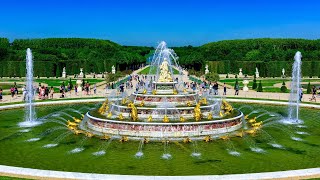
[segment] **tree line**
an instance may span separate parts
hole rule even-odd
[[[62,68],[66,66],[67,74],[78,74],[80,68],[84,68],[84,73],[91,73],[110,72],[113,64],[119,71],[132,70],[139,68],[141,64],[146,63],[147,58],[154,52],[154,47],[123,46],[108,40],[73,38],[22,39],[17,39],[11,42],[6,38],[0,38],[0,76],[25,76],[25,64],[26,48],[32,48],[35,64],[34,71],[36,76],[61,76]],[[195,47],[191,46],[177,47],[172,47],[178,56],[180,65],[196,72],[204,72],[205,64],[208,64],[210,72],[221,73],[238,73],[241,67],[244,74],[253,75],[257,66],[262,77],[280,77],[282,68],[286,69],[286,75],[290,76],[294,56],[297,50],[303,54],[302,72],[304,76],[320,76],[320,40],[294,39],[280,39],[262,38],[260,39],[228,40],[214,42]]]

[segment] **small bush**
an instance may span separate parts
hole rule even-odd
[[[281,92],[285,93],[287,90],[287,88],[284,81],[283,82],[281,88],[280,87]]]
[[[311,92],[311,85],[310,80],[307,87],[307,94],[310,94]]]

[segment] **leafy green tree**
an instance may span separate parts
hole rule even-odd
[[[257,90],[257,92],[263,92],[263,90],[261,80],[260,80]]]
[[[310,80],[307,86],[307,94],[310,94],[311,92],[311,85]]]
[[[283,82],[281,88],[280,87],[281,92],[285,93],[286,91],[287,93],[287,88],[284,81]]]
[[[212,72],[208,72],[210,73],[205,74],[205,79],[212,82],[219,81],[219,74]]]
[[[252,88],[252,89],[256,89],[257,87],[256,79],[256,75],[254,75],[253,83]]]

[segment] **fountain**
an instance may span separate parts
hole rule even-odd
[[[165,42],[161,42],[158,46],[156,50],[151,63],[149,72],[150,76],[155,74],[155,78],[149,81],[136,92],[133,92],[129,97],[124,96],[114,100],[110,106],[102,105],[98,112],[95,110],[87,112],[82,123],[79,127],[82,131],[92,133],[98,136],[105,133],[109,136],[114,136],[119,139],[126,137],[126,138],[136,140],[141,140],[145,138],[155,141],[161,141],[165,138],[169,141],[175,141],[184,139],[188,137],[195,139],[200,140],[209,136],[215,136],[235,131],[243,127],[243,123],[242,118],[243,114],[240,110],[234,109],[225,100],[205,94],[200,95],[196,92],[192,92],[187,90],[179,91],[179,85],[175,78],[178,78],[173,73],[175,69],[181,69],[178,64],[176,55],[172,49],[168,49]]]
[[[26,88],[27,92],[26,97],[26,104],[25,117],[25,121],[18,124],[22,127],[31,127],[39,125],[41,123],[38,121],[36,121],[36,115],[33,100],[34,102],[34,98],[33,79],[33,59],[32,52],[30,48],[27,49],[26,62]]]
[[[299,124],[303,122],[300,120],[299,119],[299,100],[300,92],[301,72],[301,59],[302,57],[301,52],[297,51],[294,57],[294,63],[292,67],[292,78],[290,95],[289,102],[288,119],[285,119],[283,122],[287,124]]]

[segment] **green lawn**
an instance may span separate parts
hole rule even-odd
[[[157,70],[154,66],[150,72],[150,66],[147,67],[138,73],[141,74],[145,75],[152,74],[153,75],[154,73],[155,75]],[[173,68],[173,74],[179,74],[179,71],[177,69]]]
[[[87,138],[82,135],[76,136],[71,133],[67,136],[63,138],[62,134],[69,132],[62,129],[54,131],[53,128],[64,127],[54,122],[50,122],[34,128],[30,132],[24,133],[18,131],[22,129],[18,127],[17,123],[22,121],[23,117],[23,109],[17,109],[1,111],[0,116],[0,164],[22,167],[68,171],[94,173],[150,175],[199,175],[264,172],[319,167],[320,163],[319,149],[320,145],[319,118],[319,110],[301,108],[300,116],[305,122],[306,128],[296,128],[290,125],[268,125],[261,130],[255,137],[249,136],[242,138],[233,138],[229,141],[215,140],[209,144],[201,141],[197,143],[199,152],[202,153],[201,158],[194,158],[189,155],[195,150],[193,144],[175,143],[169,142],[169,151],[172,155],[172,160],[164,160],[160,158],[163,153],[164,147],[162,143],[151,143],[144,145],[143,149],[144,155],[141,159],[134,158],[139,146],[139,142],[131,141],[125,143],[121,143],[117,140],[112,141],[109,147],[107,147],[107,141],[103,141],[98,138]],[[72,108],[81,111],[82,113],[86,112],[84,106],[92,107],[95,104],[85,104],[81,105],[69,105],[37,107],[37,113],[39,117],[44,116],[52,112],[58,112],[63,110],[72,116],[79,117],[79,115],[68,108]],[[233,103],[234,107],[241,107],[245,115],[251,112],[250,107],[261,112],[268,111],[287,116],[287,106],[243,104]],[[265,153],[255,153],[249,149],[254,146],[264,149]],[[268,142],[275,142],[282,145],[285,149],[278,149],[270,146]],[[83,146],[84,151],[71,155],[70,150]],[[92,153],[103,149],[107,153],[103,156],[93,156]],[[228,153],[227,149],[235,150],[241,153],[241,156],[233,156]],[[44,145],[56,142],[60,143],[57,147],[51,148],[43,148]],[[289,136],[294,136],[303,139],[301,142],[293,141]],[[31,138],[42,138],[38,141],[32,142],[25,142]],[[269,116],[265,115],[258,118],[259,121],[269,119]],[[311,135],[301,135],[294,133],[297,131],[302,131]],[[61,115],[62,118],[71,119],[64,115]],[[251,118],[258,115],[251,114]]]

